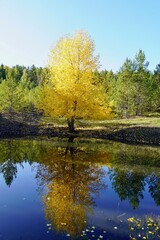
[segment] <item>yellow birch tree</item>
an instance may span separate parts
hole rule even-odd
[[[110,118],[111,114],[111,109],[110,105],[107,101],[106,95],[101,87],[95,84],[94,77],[94,72],[99,66],[99,57],[94,55],[94,43],[91,39],[86,32],[81,31],[76,33],[72,36],[68,35],[61,38],[60,39],[50,53],[49,66],[50,73],[50,77],[48,81],[43,85],[42,90],[40,105],[44,110],[46,114],[56,117],[64,117],[67,119],[69,130],[70,132],[74,132],[74,123],[75,119],[81,118],[88,119],[106,119]]]

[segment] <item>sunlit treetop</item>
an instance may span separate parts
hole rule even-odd
[[[99,67],[99,56],[94,56],[94,43],[91,39],[86,32],[81,31],[76,33],[73,36],[69,35],[62,37],[57,43],[55,47],[51,50],[50,57],[50,62],[49,64],[51,72],[51,75],[54,76],[54,82],[57,84],[56,87],[60,87],[64,86],[64,83],[71,84],[81,83],[86,80],[86,77],[88,77],[87,81],[92,81],[92,72]]]

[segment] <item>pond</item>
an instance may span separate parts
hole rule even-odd
[[[158,147],[127,145],[121,143],[102,140],[86,139],[63,139],[54,138],[50,139],[42,139],[36,140],[20,139],[0,140],[0,240],[30,240],[73,239],[121,239],[125,240],[130,239],[160,239],[160,148]]]

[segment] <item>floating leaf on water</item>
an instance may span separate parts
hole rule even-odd
[[[151,222],[153,222],[155,221],[151,218],[149,218],[147,219]]]
[[[148,223],[147,226],[152,226],[152,223]]]
[[[133,217],[131,218],[126,219],[130,222],[134,222],[135,219]]]
[[[52,225],[49,223],[45,225],[50,226]]]

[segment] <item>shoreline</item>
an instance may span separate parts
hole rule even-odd
[[[92,128],[79,128],[73,133],[69,133],[67,127],[57,127],[52,125],[46,126],[39,125],[35,124],[36,125],[30,125],[18,122],[11,122],[7,120],[0,124],[0,139],[8,138],[35,137],[40,137],[44,136],[49,137],[58,137],[62,138],[71,137],[75,138],[78,137],[88,138],[103,139],[121,142],[131,144],[147,145],[151,145],[160,146],[160,127],[142,126],[128,126],[124,128],[120,129],[116,129],[113,127],[100,128],[96,129]]]

